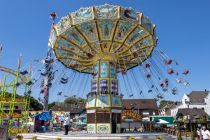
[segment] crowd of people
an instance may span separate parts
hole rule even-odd
[[[209,129],[208,131],[204,125],[202,128],[202,129],[197,128],[197,140],[210,140],[210,134]]]
[[[85,130],[85,116],[81,115],[72,116],[69,112],[52,112],[52,113],[51,117],[46,117],[46,115],[43,115],[43,119],[41,116],[36,122],[35,116],[36,116],[42,113],[43,112],[30,112],[29,117],[28,133],[29,132],[47,132],[52,131],[56,132],[61,131],[65,131],[65,135],[68,135],[68,132],[69,130],[74,131],[80,131]]]

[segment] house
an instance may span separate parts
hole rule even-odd
[[[57,104],[55,105],[50,109],[54,112],[58,112],[69,113],[70,111],[70,116],[72,119],[79,116],[81,114],[82,114],[86,113],[85,104],[83,103],[79,104]]]
[[[209,116],[210,114],[210,92],[206,90],[204,91],[192,91],[190,94],[186,95],[188,94],[184,94],[183,98],[182,96],[181,104],[177,104],[176,106],[172,107],[171,108],[171,116],[176,116],[176,115],[178,111],[178,109],[188,108],[197,109],[201,109],[207,113]]]
[[[193,128],[200,127],[203,125],[207,125],[205,126],[209,127],[208,115],[203,109],[193,108],[180,108],[182,109],[178,109],[177,115],[176,118],[176,122],[178,126],[184,126],[189,130]]]
[[[123,110],[132,110],[137,113],[143,117],[147,117],[151,116],[158,115],[158,109],[157,102],[153,99],[123,99]]]
[[[150,124],[150,116],[153,116],[158,115],[158,109],[157,102],[153,99],[124,99],[122,100],[123,104],[123,111],[121,117],[122,117],[121,128],[125,130],[128,129],[140,128],[144,128],[145,130],[149,131],[151,127]]]
[[[159,109],[159,115],[164,116],[171,116],[171,109],[176,107],[176,106],[181,104],[181,102],[175,102],[167,104],[166,105]]]
[[[207,118],[208,115],[204,110],[195,108],[188,108],[190,109],[186,108],[181,108],[183,109],[178,109],[177,115],[178,113],[180,117],[181,116],[186,119],[196,120],[198,117],[202,116],[206,116]]]

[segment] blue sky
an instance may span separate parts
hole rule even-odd
[[[210,90],[210,63],[209,59],[210,49],[210,1],[208,0],[169,0],[122,0],[68,0],[38,0],[34,1],[20,0],[16,1],[6,0],[0,0],[0,42],[2,42],[4,46],[3,55],[0,56],[0,65],[12,68],[16,68],[18,55],[22,52],[23,58],[23,66],[27,65],[33,62],[33,59],[42,58],[46,55],[49,33],[51,22],[48,15],[53,11],[57,13],[59,18],[68,14],[69,12],[73,12],[81,7],[103,4],[105,3],[126,6],[142,12],[146,15],[156,24],[157,34],[159,39],[158,46],[166,52],[170,56],[174,58],[184,66],[190,69],[191,73],[188,79],[191,85],[187,88],[182,88],[180,94],[176,96],[166,95],[166,98],[171,99],[180,99],[183,94],[193,90],[202,90],[206,89]],[[36,97],[37,93],[34,93]]]

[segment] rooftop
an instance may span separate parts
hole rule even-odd
[[[208,116],[208,115],[204,110],[195,108],[188,108],[190,109],[186,108],[181,108],[183,109],[178,109],[178,113],[177,114],[179,113],[184,116],[190,115],[190,117],[191,119],[195,117],[196,116]]]
[[[156,101],[153,99],[123,99],[123,107],[127,109],[132,109],[130,108],[137,109],[152,109],[157,110],[158,108]]]
[[[203,103],[206,101],[204,99],[208,96],[209,92],[210,91],[204,90],[206,91],[193,91],[188,95],[187,96],[189,97],[191,104],[198,103]]]
[[[51,109],[53,111],[63,111],[67,112],[76,113],[76,114],[81,113],[84,109],[85,111],[85,104],[76,104],[78,105],[74,104],[56,104],[58,105],[54,105]]]

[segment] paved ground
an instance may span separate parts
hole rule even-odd
[[[160,136],[165,140],[176,140],[176,138],[169,135],[165,133],[132,133],[114,134],[88,134],[85,132],[69,132],[69,135],[63,135],[63,132],[52,132],[50,133],[39,133],[23,134],[24,138],[24,140],[31,140],[33,136],[36,136],[38,140],[55,140],[56,138],[60,138],[63,140],[120,140],[118,139],[126,140],[131,136],[135,138],[137,140],[156,140],[157,137]]]

